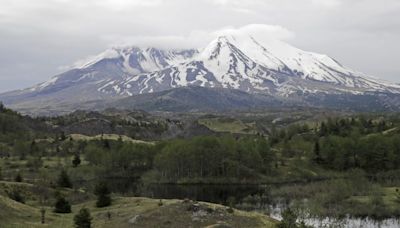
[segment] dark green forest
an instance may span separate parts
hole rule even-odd
[[[80,189],[85,192],[95,192],[98,183],[108,183],[109,191],[115,194],[126,194],[141,195],[148,184],[288,184],[282,191],[270,191],[267,197],[278,198],[286,197],[293,201],[302,197],[320,197],[325,194],[324,198],[316,203],[319,209],[315,209],[314,214],[332,215],[333,211],[327,210],[335,205],[342,216],[352,210],[355,215],[375,215],[382,218],[397,214],[397,188],[400,184],[400,120],[396,115],[374,114],[357,114],[329,117],[315,121],[307,121],[291,123],[284,126],[272,124],[255,134],[219,133],[211,134],[203,129],[196,135],[170,137],[162,139],[154,136],[167,131],[173,122],[174,127],[183,124],[166,118],[152,118],[141,116],[148,124],[138,121],[134,123],[114,115],[108,122],[116,130],[108,133],[126,132],[131,138],[135,135],[146,141],[127,140],[123,134],[115,134],[110,138],[98,125],[88,130],[86,121],[81,127],[93,134],[85,138],[73,137],[72,129],[77,129],[82,133],[77,124],[83,117],[99,115],[94,113],[88,114],[83,113],[58,117],[34,117],[23,116],[0,105],[0,178],[4,181],[15,181],[44,186],[59,192],[59,188]],[[21,192],[8,192],[9,197],[23,201],[30,197]],[[364,205],[374,205],[374,210],[365,211],[360,209]],[[337,197],[337,186],[342,187],[347,190]],[[243,205],[247,199],[236,199],[237,206]],[[64,198],[47,196],[54,201]],[[71,122],[74,128],[65,128]],[[389,191],[389,197],[382,194]],[[129,134],[134,128],[136,133]],[[365,186],[362,190],[359,185]]]
[[[43,159],[51,157],[79,159],[107,174],[112,170],[113,175],[130,176],[129,173],[135,173],[136,178],[150,170],[154,181],[178,182],[184,180],[204,180],[213,178],[241,182],[259,182],[268,181],[268,177],[276,177],[282,174],[281,167],[290,167],[293,162],[301,162],[303,166],[308,166],[312,169],[343,172],[353,169],[361,169],[371,176],[379,173],[392,172],[400,168],[400,145],[399,120],[393,116],[373,116],[357,115],[348,117],[330,118],[317,123],[294,124],[283,128],[272,126],[266,133],[253,135],[228,134],[209,135],[153,141],[149,143],[138,143],[125,141],[120,137],[114,139],[98,138],[91,140],[76,140],[54,126],[59,126],[68,121],[75,121],[73,116],[71,120],[66,117],[44,118],[34,118],[23,116],[1,105],[0,110],[0,154],[4,159],[16,157],[21,160],[27,160],[27,165],[31,166],[36,169],[42,168]],[[160,130],[150,123],[147,130],[154,131],[156,135]],[[123,120],[116,120],[112,125],[125,127]],[[66,168],[75,168],[79,163],[71,166]]]

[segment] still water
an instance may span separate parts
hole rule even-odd
[[[281,219],[281,213],[285,207],[286,209],[285,203],[280,203],[267,198],[260,198],[256,201],[246,201],[245,205],[243,201],[247,196],[254,195],[260,195],[264,194],[266,190],[266,186],[258,185],[212,185],[204,184],[188,185],[166,184],[155,184],[140,188],[139,194],[146,197],[170,199],[189,199],[229,205],[233,200],[237,208],[248,210],[254,210],[268,215],[276,219]],[[307,215],[307,213],[302,213],[301,218],[307,225],[311,225],[320,228],[337,228],[346,227],[353,228],[400,228],[400,220],[396,218],[382,220],[378,221],[370,218],[356,218],[348,217],[340,219],[328,218],[317,218]]]

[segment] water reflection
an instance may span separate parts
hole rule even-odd
[[[272,199],[269,195],[269,190],[270,186],[254,185],[211,185],[205,184],[187,185],[165,184],[152,184],[154,185],[142,186],[140,189],[140,195],[153,198],[176,199],[189,199],[217,203],[227,205],[233,200],[237,208],[245,210],[254,210],[271,216],[276,219],[281,219],[281,213],[287,206],[290,202],[286,199]],[[399,219],[387,219],[379,221],[369,218],[355,218],[347,217],[339,219],[333,218],[318,218],[310,216],[307,211],[300,211],[300,219],[308,225],[324,228],[348,227],[355,228],[396,228],[400,227],[400,223]]]

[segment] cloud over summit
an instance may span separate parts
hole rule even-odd
[[[130,36],[108,35],[102,36],[102,39],[109,43],[111,47],[127,46],[150,47],[155,47],[165,49],[202,48],[214,39],[220,36],[228,35],[239,36],[252,36],[260,40],[267,40],[272,39],[287,40],[294,37],[294,33],[291,31],[281,26],[276,25],[258,24],[250,24],[238,27],[230,26],[224,27],[213,31],[201,30],[197,30],[191,31],[187,34],[183,35],[149,36],[144,36],[140,35],[134,36]]]
[[[377,1],[373,0],[255,0],[81,0],[0,0],[0,53],[4,53],[0,57],[0,91],[21,88],[43,81],[60,72],[59,67],[68,65],[83,57],[99,53],[111,46],[123,44],[168,47],[201,47],[218,34],[228,32],[237,34],[252,33],[256,36],[286,39],[291,44],[305,50],[324,53],[357,70],[389,80],[400,81],[397,61],[400,57],[400,46],[397,42],[400,38],[400,1],[394,0]]]

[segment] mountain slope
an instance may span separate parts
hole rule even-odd
[[[142,49],[134,47],[128,48],[112,48],[90,59],[85,63],[73,69],[61,74],[55,76],[48,81],[26,89],[4,93],[0,95],[0,100],[7,104],[20,104],[20,106],[24,106],[34,103],[40,105],[67,104],[84,102],[92,100],[105,99],[113,97],[119,97],[131,95],[128,91],[119,91],[119,87],[113,86],[114,93],[107,92],[102,89],[111,85],[116,81],[130,77],[137,74],[150,72],[159,70],[172,64],[176,64],[190,58],[198,52],[195,50],[172,50],[168,51],[152,48]]]
[[[394,94],[374,93],[356,94],[346,93],[342,94],[308,93],[302,94],[288,98],[282,98],[258,93],[254,94],[235,89],[223,88],[212,88],[197,86],[184,86],[168,90],[158,92],[141,94],[111,101],[106,101],[102,100],[95,102],[91,102],[82,107],[86,109],[93,109],[100,110],[112,107],[113,108],[132,110],[145,110],[151,112],[157,111],[168,112],[222,112],[236,110],[240,111],[257,110],[264,110],[280,108],[298,108],[302,107],[327,108],[337,110],[378,112],[393,111],[400,111],[400,94]]]
[[[139,74],[115,81],[102,88],[103,92],[112,93],[118,93],[139,94],[160,91],[181,86],[196,85],[206,87],[216,87],[238,89],[249,92],[265,93],[270,95],[289,96],[294,93],[301,92],[315,93],[320,92],[335,94],[343,92],[357,94],[369,91],[380,92],[399,93],[400,86],[377,80],[346,68],[333,59],[327,56],[300,50],[278,40],[272,40],[260,43],[250,36],[246,37],[221,36],[212,42],[197,55],[185,62],[179,64],[175,64],[155,72]]]
[[[71,70],[56,76],[48,81],[27,89],[0,94],[0,100],[16,110],[26,109],[46,108],[50,110],[56,106],[59,111],[63,107],[79,107],[79,104],[130,97],[135,95],[159,92],[181,87],[194,86],[240,90],[252,94],[260,94],[288,100],[293,99],[307,104],[306,96],[321,94],[325,95],[362,94],[400,94],[400,86],[375,79],[347,68],[328,56],[304,51],[278,40],[263,40],[259,41],[250,36],[237,36],[228,35],[218,37],[201,50],[164,50],[152,48],[141,49],[137,47],[113,48],[106,51]]]
[[[151,111],[191,112],[198,111],[202,112],[217,111],[223,111],[239,109],[251,109],[273,107],[281,107],[284,103],[283,101],[271,96],[258,94],[250,94],[239,90],[211,88],[196,86],[186,86],[159,92],[143,94],[125,98],[114,101],[106,102],[99,101],[94,107],[97,109],[101,109],[109,107],[128,109],[139,109]]]

